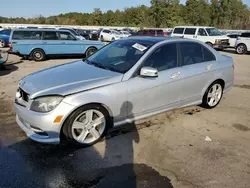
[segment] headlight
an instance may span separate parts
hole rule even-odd
[[[37,112],[40,112],[44,113],[49,112],[55,109],[60,103],[63,99],[63,97],[61,96],[46,96],[48,97],[44,97],[38,98],[33,100],[30,107],[30,110]]]

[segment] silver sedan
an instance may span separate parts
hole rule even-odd
[[[15,100],[16,118],[17,122],[30,138],[36,141],[44,143],[59,143],[63,138],[73,143],[85,146],[92,145],[100,140],[108,129],[126,124],[137,120],[173,109],[194,105],[201,105],[206,108],[214,108],[219,104],[223,94],[232,88],[234,79],[234,66],[232,58],[221,54],[210,47],[198,41],[186,39],[149,37],[131,37],[113,42],[91,55],[88,59],[57,66],[36,72],[20,80]]]

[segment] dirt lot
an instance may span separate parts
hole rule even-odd
[[[125,181],[126,174],[130,174],[134,182],[125,187],[140,187],[144,182],[150,187],[172,187],[167,185],[170,180],[173,187],[188,188],[194,187],[211,188],[248,188],[250,183],[250,55],[235,55],[232,49],[224,53],[233,57],[235,61],[235,87],[225,95],[220,105],[216,109],[208,110],[196,106],[161,114],[138,123],[138,130],[114,136],[99,143],[93,147],[82,149],[63,148],[58,146],[51,146],[38,144],[29,140],[14,121],[13,100],[19,79],[30,73],[50,66],[76,60],[69,59],[53,60],[42,62],[27,61],[11,55],[8,62],[7,70],[0,70],[0,174],[0,187],[90,187],[102,182],[104,187],[112,182],[120,183]],[[206,136],[212,138],[210,142],[205,141]],[[106,177],[107,184],[103,181]]]

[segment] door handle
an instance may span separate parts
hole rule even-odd
[[[177,73],[173,73],[170,78],[173,79],[174,79],[180,76],[181,73],[179,72],[175,72]]]

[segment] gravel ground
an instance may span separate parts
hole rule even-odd
[[[0,70],[0,175],[0,187],[108,187],[148,187],[173,187],[188,188],[192,187],[213,188],[217,187],[224,188],[248,188],[250,183],[250,72],[250,55],[236,55],[232,49],[222,53],[233,57],[235,62],[235,85],[231,91],[226,94],[218,107],[212,110],[208,110],[195,106],[165,113],[137,122],[137,129],[125,134],[118,133],[113,135],[92,147],[81,149],[77,149],[59,146],[42,145],[29,140],[15,122],[13,107],[13,100],[19,79],[35,71],[59,64],[77,60],[75,59],[54,59],[42,62],[38,62],[23,60],[15,56],[10,55],[6,70]],[[205,141],[206,136],[210,138],[210,142]]]

